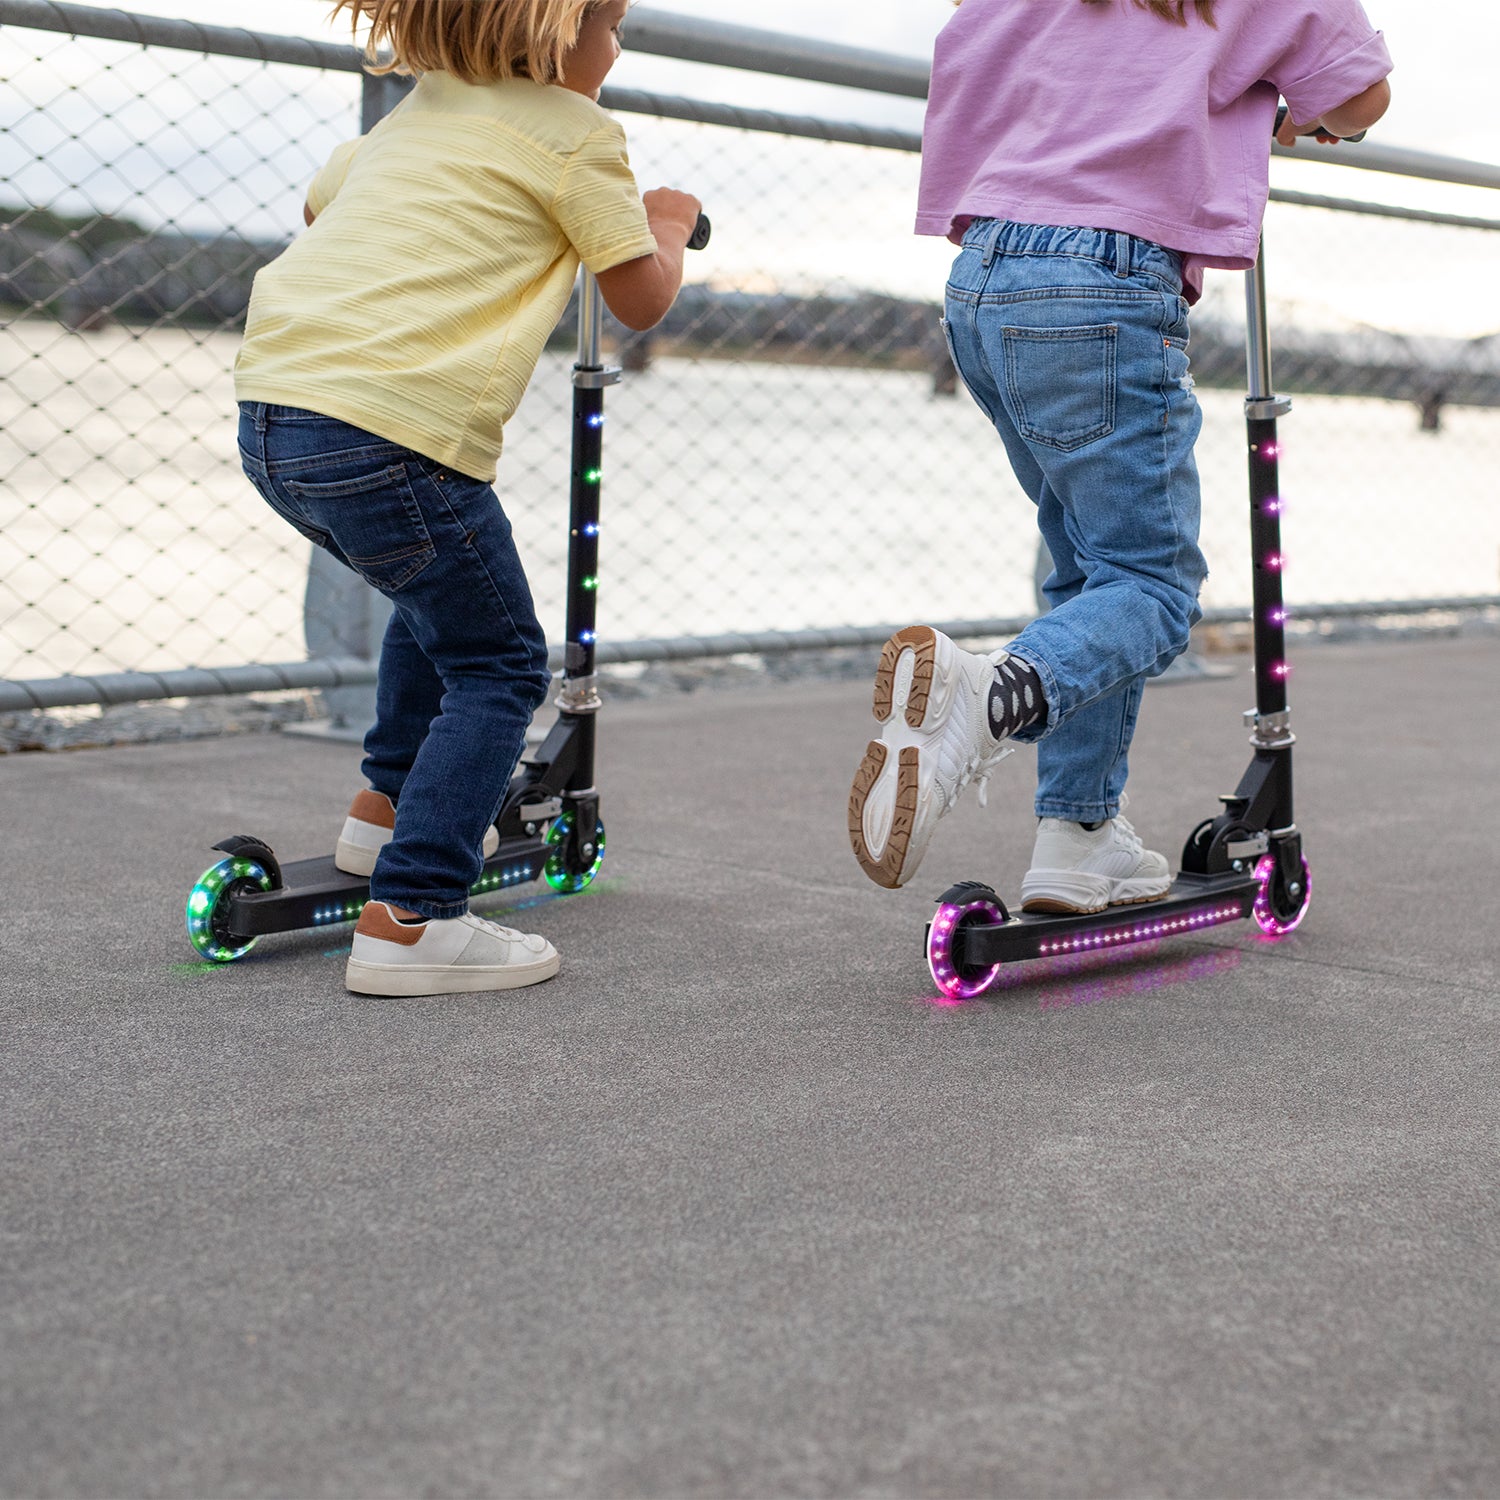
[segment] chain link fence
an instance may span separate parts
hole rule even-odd
[[[108,36],[83,7],[0,0],[0,512],[0,679],[91,679],[101,700],[144,693],[110,674],[153,673],[181,693],[337,681],[284,667],[272,682],[246,666],[373,656],[344,596],[309,574],[309,546],[265,508],[238,470],[231,370],[252,276],[300,227],[304,188],[331,149],[384,109],[390,85],[364,85],[353,49],[272,40],[224,32],[158,46],[163,24],[113,15]],[[954,381],[936,319],[951,247],[910,235],[918,160],[901,134],[778,121],[705,105],[706,122],[669,117],[693,110],[617,90],[642,187],[671,183],[703,196],[716,230],[670,318],[649,336],[616,339],[628,376],[609,398],[600,631],[618,661],[640,641],[689,638],[725,650],[725,637],[846,639],[909,618],[994,623],[1035,610],[1036,528],[992,430]],[[1284,430],[1290,596],[1332,610],[1494,600],[1500,585],[1500,523],[1491,480],[1500,464],[1500,334],[1482,337],[1463,287],[1491,278],[1500,224],[1435,216],[1378,216],[1285,193],[1266,225],[1278,386],[1300,398]],[[1242,278],[1216,275],[1195,322],[1192,358],[1202,400],[1207,608],[1232,615],[1248,605]],[[562,637],[572,331],[566,319],[507,435],[499,483],[550,637]],[[74,682],[0,706],[96,701]],[[1413,266],[1445,268],[1414,296]]]

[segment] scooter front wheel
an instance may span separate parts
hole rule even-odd
[[[220,861],[201,876],[188,896],[185,915],[188,938],[204,958],[217,963],[232,962],[244,956],[255,944],[257,937],[235,933],[228,924],[229,904],[236,895],[249,890],[268,891],[274,886],[271,876],[256,860],[242,857],[230,857]]]
[[[595,879],[603,861],[605,849],[605,829],[602,820],[597,820],[591,847],[573,838],[574,814],[566,811],[554,821],[545,841],[551,849],[543,869],[544,879],[553,890],[563,894],[575,893],[584,889]]]
[[[1258,862],[1255,873],[1259,888],[1254,905],[1254,918],[1262,933],[1273,939],[1284,937],[1296,929],[1305,917],[1310,900],[1310,879],[1306,859],[1299,860],[1297,879],[1289,884],[1285,879],[1275,854],[1267,854]]]

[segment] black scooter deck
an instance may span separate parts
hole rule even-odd
[[[369,880],[339,871],[330,855],[289,862],[279,868],[283,884],[269,891],[243,890],[226,897],[225,925],[234,933],[249,938],[310,927],[328,926],[355,921],[369,898]],[[477,897],[538,879],[552,850],[541,838],[503,838],[496,853],[488,859],[470,893]]]
[[[1185,935],[1252,916],[1261,885],[1254,876],[1239,873],[1211,876],[1183,873],[1178,875],[1165,899],[1133,906],[1115,906],[1103,912],[1073,916],[1042,913],[1019,913],[1003,923],[966,922],[954,928],[952,959],[961,972],[995,965],[1103,950],[1166,937]]]

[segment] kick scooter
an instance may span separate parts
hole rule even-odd
[[[580,281],[578,355],[573,374],[572,462],[565,654],[557,720],[534,755],[519,765],[496,818],[499,846],[486,860],[471,893],[477,897],[543,878],[558,893],[580,892],[594,880],[604,859],[605,835],[594,778],[596,717],[601,706],[596,677],[598,550],[605,389],[621,380],[621,369],[603,364],[601,354],[603,301],[596,279],[585,270]],[[243,957],[263,934],[353,923],[369,899],[369,879],[340,872],[331,855],[281,863],[265,841],[239,833],[212,845],[226,856],[205,872],[191,890],[186,905],[187,936],[203,958],[224,964]],[[688,248],[705,249],[712,231],[707,216],[700,217]]]
[[[1310,883],[1300,835],[1293,818],[1292,745],[1288,702],[1279,499],[1277,419],[1290,411],[1292,402],[1273,393],[1262,245],[1255,267],[1246,273],[1248,394],[1245,406],[1248,435],[1253,575],[1253,625],[1256,707],[1244,715],[1255,755],[1233,795],[1221,796],[1222,811],[1197,825],[1184,845],[1180,870],[1164,900],[1081,915],[1011,914],[990,886],[964,881],[944,891],[926,935],[927,963],[940,990],[951,999],[972,998],[991,988],[1004,964],[1112,949],[1250,918],[1270,939],[1283,937],[1300,925],[1308,907]]]

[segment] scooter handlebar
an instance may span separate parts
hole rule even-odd
[[[697,220],[694,230],[687,243],[687,248],[691,250],[701,250],[707,247],[711,239],[712,227],[706,214],[700,213]]]
[[[1354,135],[1341,137],[1326,131],[1315,131],[1314,136],[1320,134],[1328,137],[1331,141],[1340,142],[1357,143],[1365,139],[1368,131],[1362,131]],[[1275,124],[1273,128],[1273,135],[1279,132],[1289,113],[1287,106],[1283,103],[1278,108]]]

